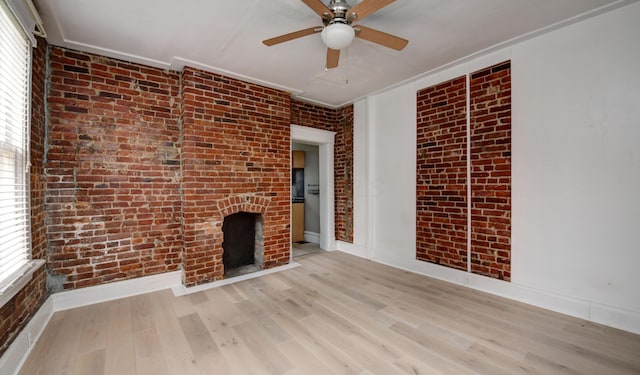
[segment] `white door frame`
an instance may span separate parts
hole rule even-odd
[[[319,197],[320,237],[320,248],[327,251],[331,251],[336,250],[335,229],[334,198],[334,146],[335,132],[300,126],[291,124],[291,144],[293,142],[313,145],[317,145],[319,149],[319,183],[320,193]]]

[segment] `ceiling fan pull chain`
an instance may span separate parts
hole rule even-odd
[[[345,85],[348,85],[349,83],[349,49],[351,49],[347,47],[346,50],[346,54],[345,58],[346,62],[345,73]]]

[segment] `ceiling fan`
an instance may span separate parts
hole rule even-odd
[[[398,37],[384,32],[360,25],[352,25],[353,22],[361,22],[364,18],[396,0],[365,0],[352,7],[344,0],[331,0],[327,6],[320,0],[301,0],[305,4],[321,17],[324,27],[312,27],[271,38],[263,41],[265,45],[270,46],[313,34],[320,33],[323,41],[327,47],[326,68],[337,68],[341,49],[346,48],[356,37],[370,41],[392,49],[400,51],[408,44],[407,40]]]

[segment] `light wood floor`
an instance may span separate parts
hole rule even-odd
[[[450,374],[467,373],[500,374],[536,373],[543,374],[640,374],[640,336],[584,321],[395,269],[340,253],[322,253],[300,257],[296,268],[182,297],[175,297],[167,290],[55,313],[20,374],[331,374],[335,373],[378,374]]]
[[[304,256],[322,251],[319,247],[319,245],[314,243],[307,242],[305,243],[292,243],[292,247],[293,257],[296,261],[298,257]]]

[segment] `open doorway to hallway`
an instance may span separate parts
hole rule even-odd
[[[310,145],[294,142],[291,149],[295,152],[303,153],[304,157],[303,180],[302,192],[300,187],[293,184],[295,182],[300,186],[300,181],[296,181],[295,176],[292,176],[292,192],[296,192],[292,196],[300,195],[303,199],[296,201],[304,204],[304,221],[303,219],[304,236],[303,241],[319,244],[320,240],[320,215],[319,211],[320,207],[319,156],[319,149],[317,145]],[[297,179],[300,180],[300,175]]]
[[[303,233],[296,232],[296,242],[301,240],[311,243],[317,242],[321,250],[331,251],[335,250],[334,179],[334,144],[335,132],[299,126],[291,124],[292,158],[292,216],[302,216],[307,222],[303,224]],[[294,185],[293,177],[296,172],[293,167],[293,153],[296,148],[309,154],[308,159],[309,170],[303,173],[305,181],[303,186]],[[294,208],[294,195],[300,195],[300,190],[304,190],[304,201],[309,200],[303,207],[309,206],[308,216],[304,214],[300,215],[299,205]],[[294,226],[292,221],[292,239],[294,238],[293,234]]]
[[[292,243],[293,258],[319,251],[320,235],[320,198],[319,161],[319,146],[292,142],[292,151],[293,166],[292,171]]]

